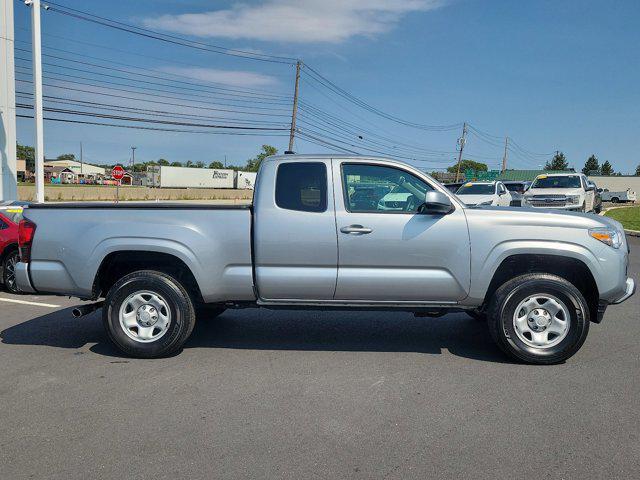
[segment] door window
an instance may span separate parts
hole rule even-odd
[[[279,166],[277,174],[275,194],[277,206],[284,209],[311,212],[324,212],[327,208],[327,176],[325,163],[316,162],[297,162],[295,163],[284,163]]]
[[[397,168],[385,166],[362,164],[342,164],[342,171],[343,189],[346,209],[350,212],[359,213],[415,213],[420,205],[424,202],[426,193],[434,189],[425,182],[412,174]]]

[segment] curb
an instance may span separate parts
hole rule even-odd
[[[604,214],[608,211],[617,209],[622,208],[628,208],[631,206],[627,205],[625,206],[620,206],[610,207],[605,209],[601,211],[599,215],[604,216]],[[640,237],[640,231],[636,230],[634,230],[624,229],[625,234],[631,236],[636,237]]]
[[[624,231],[627,235],[635,237],[640,237],[640,231],[634,230],[629,230],[625,229]]]

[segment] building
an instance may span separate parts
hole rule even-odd
[[[105,168],[73,160],[45,159],[44,164],[46,168],[47,166],[54,167],[62,167],[67,168],[79,177],[88,176],[105,176],[106,172]]]

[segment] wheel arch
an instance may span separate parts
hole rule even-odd
[[[106,295],[110,288],[121,278],[130,273],[140,270],[152,270],[161,272],[171,276],[182,283],[195,302],[199,303],[203,302],[201,290],[194,274],[188,265],[179,257],[170,253],[154,251],[126,250],[112,251],[104,257],[95,275],[92,288],[92,296],[96,298]]]
[[[585,298],[589,306],[591,321],[597,321],[599,293],[597,283],[592,272],[586,263],[578,258],[567,256],[542,253],[521,253],[508,256],[499,265],[492,276],[484,297],[483,305],[487,305],[496,290],[508,280],[527,273],[546,273],[556,275],[567,280],[578,288]]]
[[[13,243],[8,245],[7,245],[0,254],[0,264],[4,262],[5,258],[11,253],[15,251],[19,251],[19,247],[17,243]]]

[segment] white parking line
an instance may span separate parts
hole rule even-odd
[[[0,298],[0,302],[5,302],[25,305],[36,306],[51,308],[60,308],[61,306],[59,305],[28,301],[13,299],[4,298]]]

